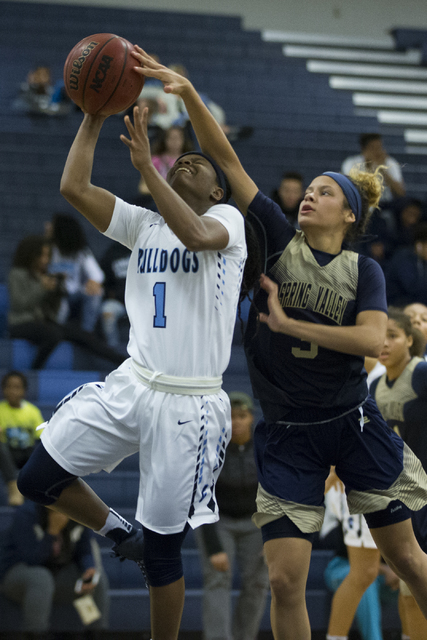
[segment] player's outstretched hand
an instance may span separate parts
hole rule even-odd
[[[278,297],[278,285],[263,273],[260,278],[260,285],[268,294],[268,304],[269,314],[263,313],[259,313],[259,320],[264,323],[266,323],[273,332],[279,332],[286,333],[286,326],[289,319],[283,310]]]
[[[133,110],[133,123],[128,115],[125,116],[124,121],[130,137],[130,139],[124,135],[120,135],[120,139],[129,148],[131,156],[132,165],[143,174],[144,168],[151,165],[151,155],[149,138],[147,134],[148,108],[145,108],[141,111],[137,105]]]
[[[191,84],[188,79],[156,61],[150,56],[139,46],[137,44],[131,53],[140,64],[140,66],[135,66],[134,69],[139,73],[147,77],[152,77],[160,80],[164,85],[164,91],[167,93],[171,93],[181,95]]]

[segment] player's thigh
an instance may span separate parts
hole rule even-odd
[[[46,423],[41,439],[48,453],[65,469],[74,475],[81,476],[98,472],[103,469],[110,470],[124,458],[139,450],[139,426],[128,409],[135,400],[132,390],[118,384],[116,389],[111,389],[112,381],[107,386],[102,383],[90,383],[77,388],[59,404],[51,419]]]
[[[159,533],[175,533],[180,532],[187,521],[194,527],[217,520],[217,506],[214,491],[216,481],[224,461],[226,447],[230,438],[231,426],[229,404],[224,392],[215,396],[188,396],[154,392],[151,398],[151,429],[141,431],[140,452],[140,466],[141,478],[137,517],[144,526]]]

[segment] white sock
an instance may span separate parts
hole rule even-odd
[[[348,640],[348,636],[333,636],[328,634],[326,637],[326,640]]]
[[[94,532],[104,537],[110,532],[114,529],[123,529],[127,534],[131,532],[133,528],[132,524],[127,521],[121,516],[112,509],[110,507],[110,511],[108,515],[105,523],[103,527],[99,530]]]
[[[407,635],[403,633],[402,633],[401,638],[401,640],[412,640],[409,638],[411,637]]]

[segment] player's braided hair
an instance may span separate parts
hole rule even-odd
[[[243,321],[241,317],[241,305],[246,297],[252,302],[253,298],[251,294],[255,294],[259,287],[259,279],[262,272],[261,261],[261,253],[258,239],[250,222],[245,217],[245,232],[248,254],[243,275],[238,306],[238,316],[243,330]]]
[[[382,171],[387,167],[379,165],[373,173],[361,169],[359,165],[352,168],[347,176],[359,191],[362,201],[362,211],[359,221],[350,225],[344,239],[348,242],[353,242],[365,234],[369,222],[375,208],[377,209],[384,189]],[[345,207],[350,208],[346,199],[345,200]]]

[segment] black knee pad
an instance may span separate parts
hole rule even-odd
[[[61,467],[47,452],[42,443],[39,443],[36,447],[29,459],[20,472],[18,478],[18,489],[25,497],[35,502],[46,506],[54,503],[59,497],[63,489],[72,483],[78,477],[71,474]]]
[[[165,586],[174,582],[183,577],[183,571],[181,551],[182,544],[188,529],[188,524],[183,532],[177,534],[165,535],[159,534],[143,527],[144,539],[143,560],[145,577],[149,586],[156,587]]]

